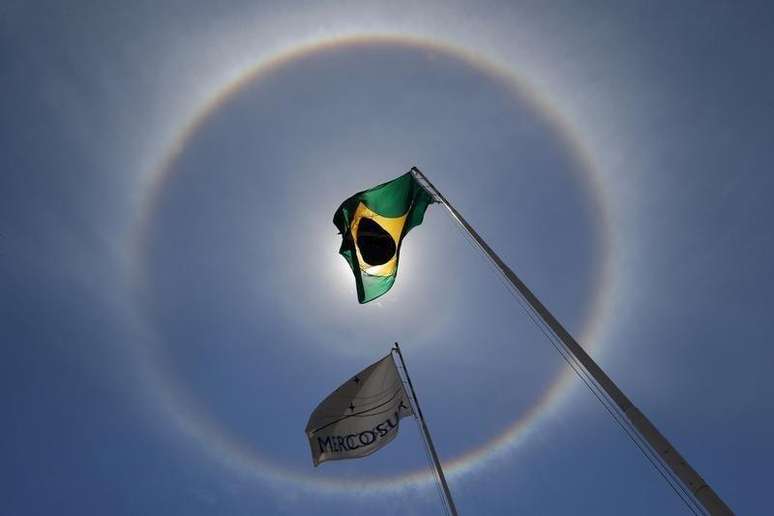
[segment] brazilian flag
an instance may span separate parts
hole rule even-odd
[[[339,252],[350,264],[355,277],[359,303],[366,303],[379,297],[390,289],[396,279],[401,242],[410,229],[422,223],[427,206],[433,202],[433,198],[416,180],[409,172],[393,180],[356,194],[343,202],[334,215],[333,221],[343,238]]]

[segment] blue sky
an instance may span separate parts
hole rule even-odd
[[[774,428],[770,306],[772,301],[770,208],[774,74],[769,61],[771,13],[762,7],[718,4],[573,3],[389,4],[334,2],[323,5],[181,2],[92,5],[10,2],[0,10],[0,322],[3,419],[0,435],[3,514],[438,514],[440,509],[413,421],[405,419],[398,439],[370,458],[312,467],[303,428],[315,405],[349,376],[379,358],[400,340],[461,514],[688,514],[687,509],[567,367],[489,266],[437,205],[404,242],[397,285],[378,302],[360,306],[330,218],[344,198],[419,165],[736,512],[763,515]]]

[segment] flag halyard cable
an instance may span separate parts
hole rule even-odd
[[[634,434],[630,436],[635,443],[640,441],[663,468],[655,467],[661,474],[662,468],[674,479],[679,490],[662,474],[673,489],[693,511],[692,504],[680,495],[679,491],[690,492],[697,505],[711,515],[728,515],[734,513],[717,494],[677,451],[671,444],[628,398],[576,341],[521,280],[499,257],[417,167],[413,167],[410,171],[435,200],[444,205],[452,218],[465,231],[529,307],[561,345],[556,348],[579,377],[597,395],[591,385],[596,385],[601,395],[596,397],[607,408],[602,399],[608,399],[626,426],[621,425],[625,432],[628,425]],[[570,360],[558,348],[565,350]],[[644,449],[640,447],[644,455],[650,460]],[[554,341],[546,334],[553,346]],[[584,376],[591,381],[586,383]]]
[[[416,410],[414,410],[414,418],[420,433],[420,439],[422,443],[422,448],[429,468],[433,476],[436,493],[438,495],[444,514],[448,515],[450,513],[446,499],[442,489],[441,481],[432,458],[430,450],[421,428],[419,419]],[[403,382],[404,388],[408,388],[408,384],[405,379],[406,372],[402,365],[398,365],[399,371],[403,370]],[[414,405],[414,401],[410,397],[410,401],[413,410]]]
[[[434,467],[442,488],[445,500],[449,513],[453,516],[458,516],[456,508],[441,465],[419,403],[401,351],[398,343],[396,341],[393,349],[398,356],[407,382],[409,387],[409,393],[415,408],[414,414],[419,424],[421,433],[430,452]]]
[[[538,329],[581,381],[601,404],[615,422],[639,450],[655,470],[667,483],[673,491],[686,505],[693,514],[706,514],[706,512],[668,468],[662,464],[649,445],[643,439],[613,401],[608,398],[604,391],[573,356],[570,352],[563,347],[559,339],[532,308],[520,293],[504,276],[495,263],[482,247],[473,239],[457,221],[452,218],[452,223],[473,249],[477,250],[482,253],[488,263],[494,270],[498,278],[524,311],[530,320]]]

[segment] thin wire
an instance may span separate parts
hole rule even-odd
[[[420,422],[416,408],[416,400],[412,397],[413,413],[415,421],[420,431],[423,448],[428,465],[433,474],[435,482],[436,492],[441,502],[444,514],[448,516],[452,514],[447,501],[443,493],[439,471],[436,470],[435,465],[432,459],[430,448]],[[404,374],[407,374],[404,367],[402,367]]]
[[[436,470],[424,432],[419,421],[416,406],[416,402],[411,395],[410,398],[412,406],[412,412],[416,423],[419,428],[423,445],[423,450],[430,470],[432,471],[435,482],[436,492],[441,502],[444,513],[448,516],[451,514],[450,509],[443,493],[439,475]],[[408,393],[407,389],[407,383],[401,376],[401,381],[403,385],[404,392]],[[404,376],[407,375],[405,368],[402,364],[398,367],[403,371]]]
[[[520,304],[530,318],[541,330],[544,335],[610,415],[626,434],[633,443],[643,454],[648,461],[664,479],[672,489],[686,504],[693,513],[697,514],[693,507],[696,503],[680,482],[674,473],[662,463],[655,451],[639,433],[620,408],[611,400],[607,394],[590,374],[582,365],[561,343],[557,343],[558,339],[533,311],[520,301]],[[700,512],[704,512],[702,507]]]
[[[450,213],[454,226],[474,248],[478,249],[484,256],[489,264],[497,272],[497,276],[532,321],[579,378],[600,403],[653,467],[693,514],[706,513],[703,507],[698,504],[676,476],[674,472],[663,464],[658,455],[644,439],[617,405],[612,401],[604,390],[576,358],[566,349],[564,344],[558,336],[538,315],[519,291],[503,277],[503,273],[494,261],[475,239],[465,231]],[[444,205],[450,211],[443,201],[437,196],[431,193],[436,202]],[[428,185],[425,190],[435,190]]]
[[[683,501],[694,514],[698,514],[695,509],[696,504],[671,470],[665,467],[650,446],[639,434],[617,405],[611,401],[605,392],[572,354],[566,350],[558,337],[531,307],[521,293],[510,284],[503,276],[496,264],[480,245],[456,224],[455,226],[475,248],[482,252],[491,266],[498,272],[497,276],[507,289],[514,297],[530,319],[567,363],[579,378],[603,406],[613,419],[622,429],[630,439],[671,488]],[[706,512],[700,508],[701,514]]]

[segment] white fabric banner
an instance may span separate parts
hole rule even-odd
[[[327,461],[364,457],[380,449],[387,444],[397,435],[400,419],[414,414],[392,355],[392,353],[357,374],[346,382],[319,404],[310,417],[306,429],[314,465]]]

